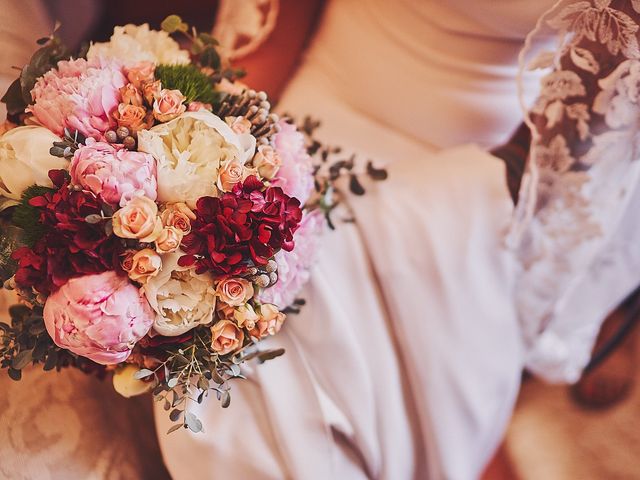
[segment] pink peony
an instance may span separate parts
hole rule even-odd
[[[279,123],[281,130],[274,136],[273,145],[281,160],[281,164],[277,173],[272,182],[275,186],[280,186],[287,195],[297,198],[303,206],[308,199],[314,187],[313,171],[312,161],[305,148],[304,135],[297,131],[295,126],[282,120]]]
[[[75,153],[70,166],[70,172],[73,183],[80,185],[98,195],[106,202],[115,205],[123,205],[133,197],[140,193],[152,200],[157,198],[156,161],[150,154],[132,151],[106,143],[88,139],[85,146],[81,146]]]
[[[322,213],[317,210],[310,213],[305,213],[299,228],[294,235],[295,249],[289,252],[282,250],[275,255],[277,266],[278,281],[271,287],[262,290],[257,297],[262,304],[274,304],[281,309],[291,306],[304,285],[310,278],[310,268],[314,262],[325,223]]]
[[[58,62],[57,68],[51,70],[38,79],[31,93],[33,104],[29,108],[39,122],[57,135],[62,136],[66,127],[71,131],[78,131],[86,136],[102,139],[104,132],[117,125],[111,114],[118,106],[121,100],[120,89],[127,83],[122,68],[118,63],[111,61],[76,59]]]
[[[105,273],[84,276],[71,279],[47,299],[44,309],[44,320],[48,332],[56,344],[60,347],[104,365],[116,364],[124,361],[128,358],[135,343],[147,334],[154,321],[154,314],[148,302],[136,287],[125,277],[110,271]]]

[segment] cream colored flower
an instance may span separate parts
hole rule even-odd
[[[244,340],[244,334],[233,322],[226,320],[222,320],[217,323],[211,328],[212,340],[212,349],[221,355],[225,355],[233,352],[241,348]]]
[[[123,238],[128,238],[137,239],[142,242],[152,242],[156,240],[160,234],[163,228],[161,220],[158,216],[158,211],[156,203],[148,197],[142,196],[137,196],[128,201],[124,207],[116,211],[113,216],[113,229],[116,236]]]
[[[124,66],[131,66],[145,61],[160,64],[186,64],[190,63],[189,53],[185,50],[180,49],[179,44],[163,31],[151,30],[147,23],[140,25],[129,25],[115,27],[113,34],[108,42],[96,43],[92,44],[87,54],[89,60],[96,58],[109,58],[124,62]]]
[[[146,283],[148,279],[157,275],[161,269],[162,265],[162,260],[159,254],[153,250],[148,248],[145,248],[132,255],[130,263],[127,261],[123,263],[123,267],[127,267],[126,270],[130,279],[142,284]]]
[[[259,317],[254,327],[249,329],[250,336],[260,339],[270,335],[274,335],[279,332],[286,318],[286,315],[279,311],[275,305],[271,304],[262,304],[259,309]]]
[[[185,234],[180,230],[178,228],[169,226],[170,227],[164,227],[155,242],[156,250],[160,253],[170,253],[176,251],[179,247],[182,240]]]
[[[163,267],[158,275],[150,279],[141,289],[155,312],[154,330],[161,335],[170,336],[180,335],[199,325],[205,325],[211,323],[216,304],[215,290],[213,286],[213,279],[210,274],[196,274],[194,268],[178,266],[178,259],[184,254],[179,251],[163,255]]]
[[[230,192],[236,184],[240,183],[249,175],[250,171],[242,163],[239,159],[235,158],[222,163],[218,172],[218,178],[216,184],[218,188],[221,192]]]
[[[254,295],[254,289],[252,283],[245,279],[239,278],[227,278],[218,282],[216,289],[216,295],[221,301],[230,306],[236,307],[246,304]]]
[[[62,169],[68,167],[68,160],[53,156],[48,152],[55,142],[61,139],[44,127],[36,126],[22,126],[7,131],[0,138],[0,210],[17,204],[24,190],[28,187],[35,184],[42,186],[52,186],[51,182],[48,176],[48,171],[52,169]]]
[[[191,208],[195,208],[196,201],[203,196],[215,196],[217,192],[216,183],[220,166],[230,160],[239,160],[243,165],[252,157],[255,150],[255,138],[249,134],[241,135],[234,133],[228,125],[213,113],[206,111],[184,113],[175,119],[138,133],[138,150],[152,154],[156,158],[158,171],[158,200],[162,202],[184,202]]]
[[[277,152],[270,145],[260,145],[253,159],[253,164],[260,176],[270,180],[274,178],[282,163],[281,159]]]
[[[247,303],[236,308],[234,312],[234,318],[238,325],[242,328],[253,329],[256,323],[260,318],[251,305]]]

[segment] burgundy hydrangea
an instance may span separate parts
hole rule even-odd
[[[300,223],[302,216],[302,211],[298,200],[285,194],[280,187],[266,187],[257,177],[251,176],[242,183],[237,184],[231,193],[226,193],[221,198],[203,197],[198,200],[195,211],[197,218],[192,223],[192,232],[183,239],[182,247],[186,254],[180,260],[181,266],[196,265],[198,274],[209,270],[216,274],[238,274],[244,272],[250,265],[264,265],[281,249],[291,251],[294,246],[293,235]]]
[[[34,288],[41,293],[47,295],[55,291],[73,277],[119,269],[119,255],[122,251],[122,241],[113,235],[107,237],[104,222],[88,223],[85,218],[90,215],[100,215],[102,208],[100,200],[91,192],[70,189],[67,174],[62,170],[51,170],[48,174],[57,190],[30,199],[28,203],[39,211],[39,222],[44,228],[44,235],[31,247],[21,247],[12,254],[18,265],[15,279],[18,286],[25,289]]]

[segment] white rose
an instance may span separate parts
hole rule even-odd
[[[162,269],[157,276],[150,278],[145,285],[141,288],[150,304],[156,313],[154,324],[154,330],[161,335],[170,336],[180,335],[199,325],[206,325],[212,321],[216,302],[216,294],[211,274],[196,274],[194,267],[182,267],[178,265],[178,259],[184,254],[179,251],[163,255],[162,260]]]
[[[167,32],[151,30],[148,24],[136,25],[116,26],[109,42],[93,43],[86,54],[89,61],[95,58],[109,58],[124,62],[124,66],[131,66],[143,61],[149,61],[158,64],[186,64],[190,63],[189,53],[185,50],[180,49],[179,44],[169,36]]]
[[[143,130],[138,133],[138,150],[151,154],[157,160],[158,202],[183,202],[194,209],[196,202],[201,196],[214,196],[218,193],[216,186],[220,164],[238,160],[243,165],[254,155],[256,140],[250,133],[238,135],[222,120],[211,112],[202,110],[195,112],[186,112],[170,122],[160,124],[148,130]]]
[[[155,387],[156,383],[152,381],[147,382],[134,378],[135,373],[139,371],[139,368],[133,365],[126,365],[125,367],[117,370],[113,376],[113,384],[115,391],[124,397],[129,398],[146,393]]]
[[[8,131],[0,137],[0,210],[16,204],[25,189],[34,184],[42,186],[53,186],[48,176],[48,171],[52,169],[63,169],[68,167],[68,160],[50,155],[49,151],[55,141],[62,140],[45,127],[35,126],[21,126]]]

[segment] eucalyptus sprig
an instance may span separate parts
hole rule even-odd
[[[170,34],[179,34],[185,37],[189,44],[189,50],[196,64],[200,67],[212,70],[210,77],[213,83],[217,83],[224,79],[233,81],[245,75],[244,70],[232,68],[229,60],[222,55],[219,49],[219,42],[207,32],[198,32],[195,27],[190,27],[179,15],[170,15],[162,21],[161,26],[162,30]]]
[[[232,355],[220,355],[211,348],[210,328],[202,327],[194,329],[193,337],[179,348],[173,347],[165,350],[166,359],[153,369],[144,368],[135,373],[134,378],[153,382],[157,385],[153,391],[154,401],[163,402],[164,409],[169,412],[170,421],[177,423],[167,431],[171,433],[181,428],[186,428],[195,433],[203,431],[202,422],[189,409],[189,402],[201,403],[213,392],[223,408],[227,408],[231,403],[230,380],[245,378],[239,365],[250,360],[255,359],[260,363],[276,358],[284,353],[283,349],[260,351],[256,343],[250,342],[244,348]]]
[[[346,157],[340,147],[324,144],[316,137],[316,132],[321,122],[306,115],[298,126],[299,130],[305,134],[307,152],[313,160],[315,194],[307,204],[307,208],[319,208],[324,214],[328,224],[331,229],[335,228],[331,215],[337,206],[341,203],[342,195],[338,183],[341,178],[347,178],[349,191],[354,195],[363,196],[366,192],[362,179],[363,175],[374,181],[381,181],[388,178],[387,169],[375,167],[372,160],[368,158],[364,172],[357,168],[362,164],[354,153]]]

